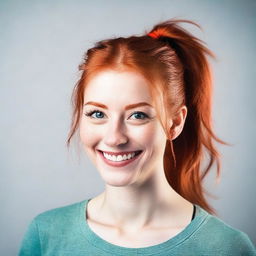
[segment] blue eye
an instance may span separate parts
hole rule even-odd
[[[103,119],[105,116],[106,115],[102,112],[98,110],[91,110],[93,111],[89,111],[85,113],[85,116],[95,119]],[[136,111],[138,112],[134,112],[131,116],[131,119],[136,120],[143,120],[148,118],[150,117],[146,114],[142,112]]]
[[[143,119],[141,120],[148,118],[148,115],[142,112],[136,112],[131,115],[134,116],[134,119]]]
[[[100,111],[97,110],[97,111],[94,110],[86,113],[85,114],[86,116],[97,119],[101,119],[104,118],[104,113]]]

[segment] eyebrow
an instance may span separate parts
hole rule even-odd
[[[138,107],[147,106],[151,107],[153,106],[146,102],[140,102],[138,103],[132,104],[125,106],[125,110],[133,109],[134,108]],[[106,109],[107,109],[109,108],[105,105],[97,102],[90,101],[86,103],[85,102],[84,106],[88,105],[92,105]]]

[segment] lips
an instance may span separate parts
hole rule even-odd
[[[102,150],[97,150],[102,160],[107,164],[114,167],[122,167],[127,165],[133,162],[138,159],[142,152],[141,150],[135,151],[118,152],[114,152],[104,151],[104,155]],[[126,159],[126,157],[124,157],[121,161],[120,158],[120,156],[129,156],[130,159]],[[105,158],[108,157],[109,159]],[[119,159],[119,160],[115,160],[118,159]]]

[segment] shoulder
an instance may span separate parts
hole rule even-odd
[[[68,227],[70,228],[70,225],[74,225],[76,224],[79,217],[87,201],[88,200],[84,200],[84,201],[79,202],[65,206],[60,207],[49,210],[39,214],[33,219],[32,223],[34,223],[40,231],[48,231],[47,233],[52,230],[56,230],[56,228],[61,229]]]
[[[60,244],[64,241],[78,233],[80,229],[79,223],[79,219],[84,211],[83,210],[85,205],[88,200],[84,200],[84,201],[61,207],[46,211],[36,216],[31,222],[27,229],[20,247],[19,256],[32,255],[37,256],[42,255],[41,252],[55,248],[56,244]]]
[[[207,213],[205,219],[197,233],[201,240],[206,240],[208,246],[215,250],[218,249],[228,254],[233,255],[256,255],[255,247],[250,239],[247,234],[238,229],[231,226],[219,218]],[[205,211],[201,209],[201,211]]]
[[[248,239],[248,237],[245,233],[238,229],[233,227],[225,222],[219,218],[215,216],[209,214],[206,227],[213,232],[212,235],[217,234],[221,234],[221,237],[230,240],[228,239],[232,239],[234,242],[234,239],[240,239],[244,240]]]
[[[35,219],[40,221],[41,220],[42,220],[58,216],[58,217],[62,216],[65,217],[70,215],[77,211],[87,200],[82,200],[84,201],[74,203],[72,204],[60,207],[51,209],[41,213],[36,216]]]

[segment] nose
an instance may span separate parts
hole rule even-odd
[[[109,124],[104,137],[104,142],[107,146],[112,147],[123,145],[127,143],[128,141],[128,137],[126,133],[126,129],[125,125],[120,122],[122,121],[117,121],[117,120],[110,123]]]

